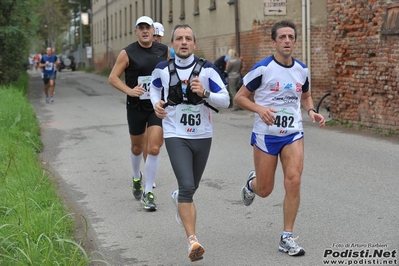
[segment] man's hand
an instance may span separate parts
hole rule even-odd
[[[132,89],[129,89],[126,94],[132,97],[139,97],[143,95],[146,91],[143,87],[140,86],[143,84],[138,84],[137,86]]]
[[[274,109],[267,107],[260,107],[258,111],[257,112],[263,121],[269,126],[273,125],[275,121],[275,118],[274,113],[276,113],[278,112]]]
[[[190,85],[190,88],[192,92],[196,93],[199,97],[203,97],[204,93],[204,89],[201,82],[200,81],[198,77],[195,77],[192,81]]]
[[[154,110],[156,115],[161,119],[165,118],[167,114],[166,110],[163,107],[165,103],[165,102],[161,100],[162,101],[157,102],[155,105]]]
[[[319,127],[322,128],[325,126],[325,121],[324,117],[320,114],[316,113],[312,111],[309,112],[309,117],[311,118],[312,122],[317,122],[319,123]]]

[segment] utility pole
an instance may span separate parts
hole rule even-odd
[[[109,57],[108,46],[109,48],[108,44],[109,34],[109,30],[108,23],[109,25],[108,16],[108,0],[106,0],[106,41],[105,39],[106,47],[106,53],[107,63],[107,67],[109,67]]]
[[[89,16],[90,33],[90,40],[91,54],[91,58],[89,60],[89,67],[92,67],[94,62],[93,61],[93,56],[94,52],[93,45],[93,24],[92,19],[93,15],[92,13],[92,9],[90,9]]]
[[[69,3],[76,4],[80,5],[79,6],[79,18],[80,24],[79,29],[80,27],[80,34],[79,32],[80,38],[79,52],[78,50],[79,54],[79,66],[82,67],[82,56],[83,45],[82,32],[82,18],[81,3],[79,2],[75,2],[71,0],[69,0]]]
[[[235,4],[234,2],[235,8],[235,24],[236,42],[236,50],[239,56],[241,56],[240,47],[240,37],[239,20],[239,15],[238,0],[235,0]]]

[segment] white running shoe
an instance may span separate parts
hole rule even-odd
[[[247,206],[251,205],[255,197],[255,193],[250,191],[248,187],[248,182],[256,177],[255,173],[256,172],[252,170],[249,174],[246,182],[244,187],[242,188],[241,193],[241,198],[244,205]]]
[[[294,238],[291,236],[283,238],[282,235],[280,240],[279,247],[279,251],[281,252],[288,253],[288,255],[293,256],[301,256],[305,254],[305,252],[303,248],[301,247],[295,242],[299,237]]]
[[[156,211],[155,197],[152,191],[148,191],[150,192],[144,193],[143,192],[142,197],[141,201],[143,204],[145,209],[149,211]]]
[[[137,200],[140,200],[142,196],[143,192],[142,183],[142,174],[140,170],[140,177],[138,178],[131,178],[133,179],[132,188],[132,192],[134,196]]]
[[[176,190],[172,192],[172,200],[176,207],[176,211],[175,218],[178,224],[182,226],[183,226],[183,224],[180,217],[178,210],[178,192],[180,191]]]
[[[197,238],[195,235],[191,235],[188,239],[188,256],[192,262],[198,261],[203,259],[203,255],[205,252],[205,250],[203,246],[199,243]]]

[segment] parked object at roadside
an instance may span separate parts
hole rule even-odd
[[[57,71],[60,71],[64,69],[69,69],[73,71],[77,70],[76,69],[76,67],[75,58],[71,55],[67,55],[63,54],[59,56],[59,59],[60,63],[58,64]]]

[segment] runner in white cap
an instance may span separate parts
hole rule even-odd
[[[162,43],[162,42],[164,35],[164,31],[165,33],[164,27],[161,23],[157,22],[154,22],[154,41],[157,42]],[[175,52],[173,48],[169,46],[170,58],[172,58],[172,60],[175,56]]]

